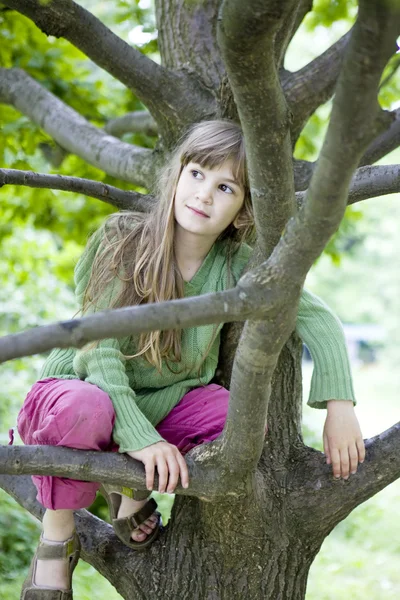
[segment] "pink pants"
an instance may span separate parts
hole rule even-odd
[[[118,449],[112,439],[112,433],[115,417],[113,406],[109,397],[106,393],[94,385],[77,379],[71,380],[48,378],[35,383],[26,398],[18,417],[18,431],[24,443],[30,445],[48,445],[63,446],[85,450],[109,451]],[[162,437],[168,442],[176,445],[183,455],[196,446],[216,439],[221,433],[225,423],[228,406],[229,392],[224,388],[214,384],[189,391],[156,428]],[[94,500],[100,484],[95,482],[80,481],[52,476],[33,476],[32,479],[38,491],[37,499],[44,507],[52,509],[78,509],[90,506]]]

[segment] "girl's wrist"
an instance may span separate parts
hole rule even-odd
[[[327,408],[328,412],[340,410],[352,410],[354,409],[354,405],[352,400],[350,399],[333,399],[327,401]]]

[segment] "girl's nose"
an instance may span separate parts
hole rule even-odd
[[[196,193],[196,198],[202,202],[209,204],[212,202],[212,192],[207,188],[203,188],[202,190],[198,190]]]

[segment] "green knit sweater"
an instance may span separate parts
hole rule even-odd
[[[222,323],[217,327],[217,335],[209,353],[200,368],[200,382],[198,376],[199,365],[215,331],[215,325],[185,328],[182,332],[182,362],[173,365],[174,374],[163,364],[161,374],[141,356],[133,359],[125,359],[123,355],[134,355],[138,350],[132,337],[102,340],[94,349],[54,349],[49,356],[41,372],[41,378],[54,377],[68,379],[78,378],[97,386],[109,395],[113,403],[116,414],[113,436],[121,452],[134,451],[162,440],[155,427],[172,409],[190,389],[210,382],[216,372]],[[314,362],[314,367],[308,404],[317,408],[325,408],[327,399],[354,399],[350,369],[342,327],[338,319],[321,300],[307,291],[303,291],[300,302],[296,330],[309,349]],[[227,268],[226,244],[217,241],[211,249],[199,269],[190,281],[185,283],[185,297],[220,291],[236,283],[251,254],[251,248],[243,244],[232,259],[230,276]],[[92,237],[75,269],[76,296],[80,307],[91,272],[93,261],[101,243],[101,229]],[[115,282],[107,288],[97,309],[102,309],[110,305],[110,301],[118,291],[120,281],[117,277]]]

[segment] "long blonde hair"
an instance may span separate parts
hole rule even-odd
[[[83,312],[91,305],[96,305],[107,285],[117,276],[122,282],[121,291],[112,301],[111,308],[166,301],[184,297],[184,281],[178,267],[174,250],[175,221],[174,216],[174,201],[177,184],[183,168],[190,162],[195,162],[206,168],[216,168],[228,160],[232,161],[234,175],[244,191],[244,202],[235,224],[230,224],[218,239],[226,239],[228,271],[232,255],[244,241],[250,241],[254,233],[254,223],[245,157],[244,138],[239,125],[229,120],[212,120],[198,123],[191,127],[173,152],[156,183],[155,194],[158,200],[151,213],[124,212],[111,215],[104,225],[103,241],[93,263],[91,276],[84,295]],[[181,330],[167,330],[140,334],[137,354],[129,358],[142,355],[161,372],[162,359],[168,362],[181,362]],[[209,353],[210,345],[203,359]]]

